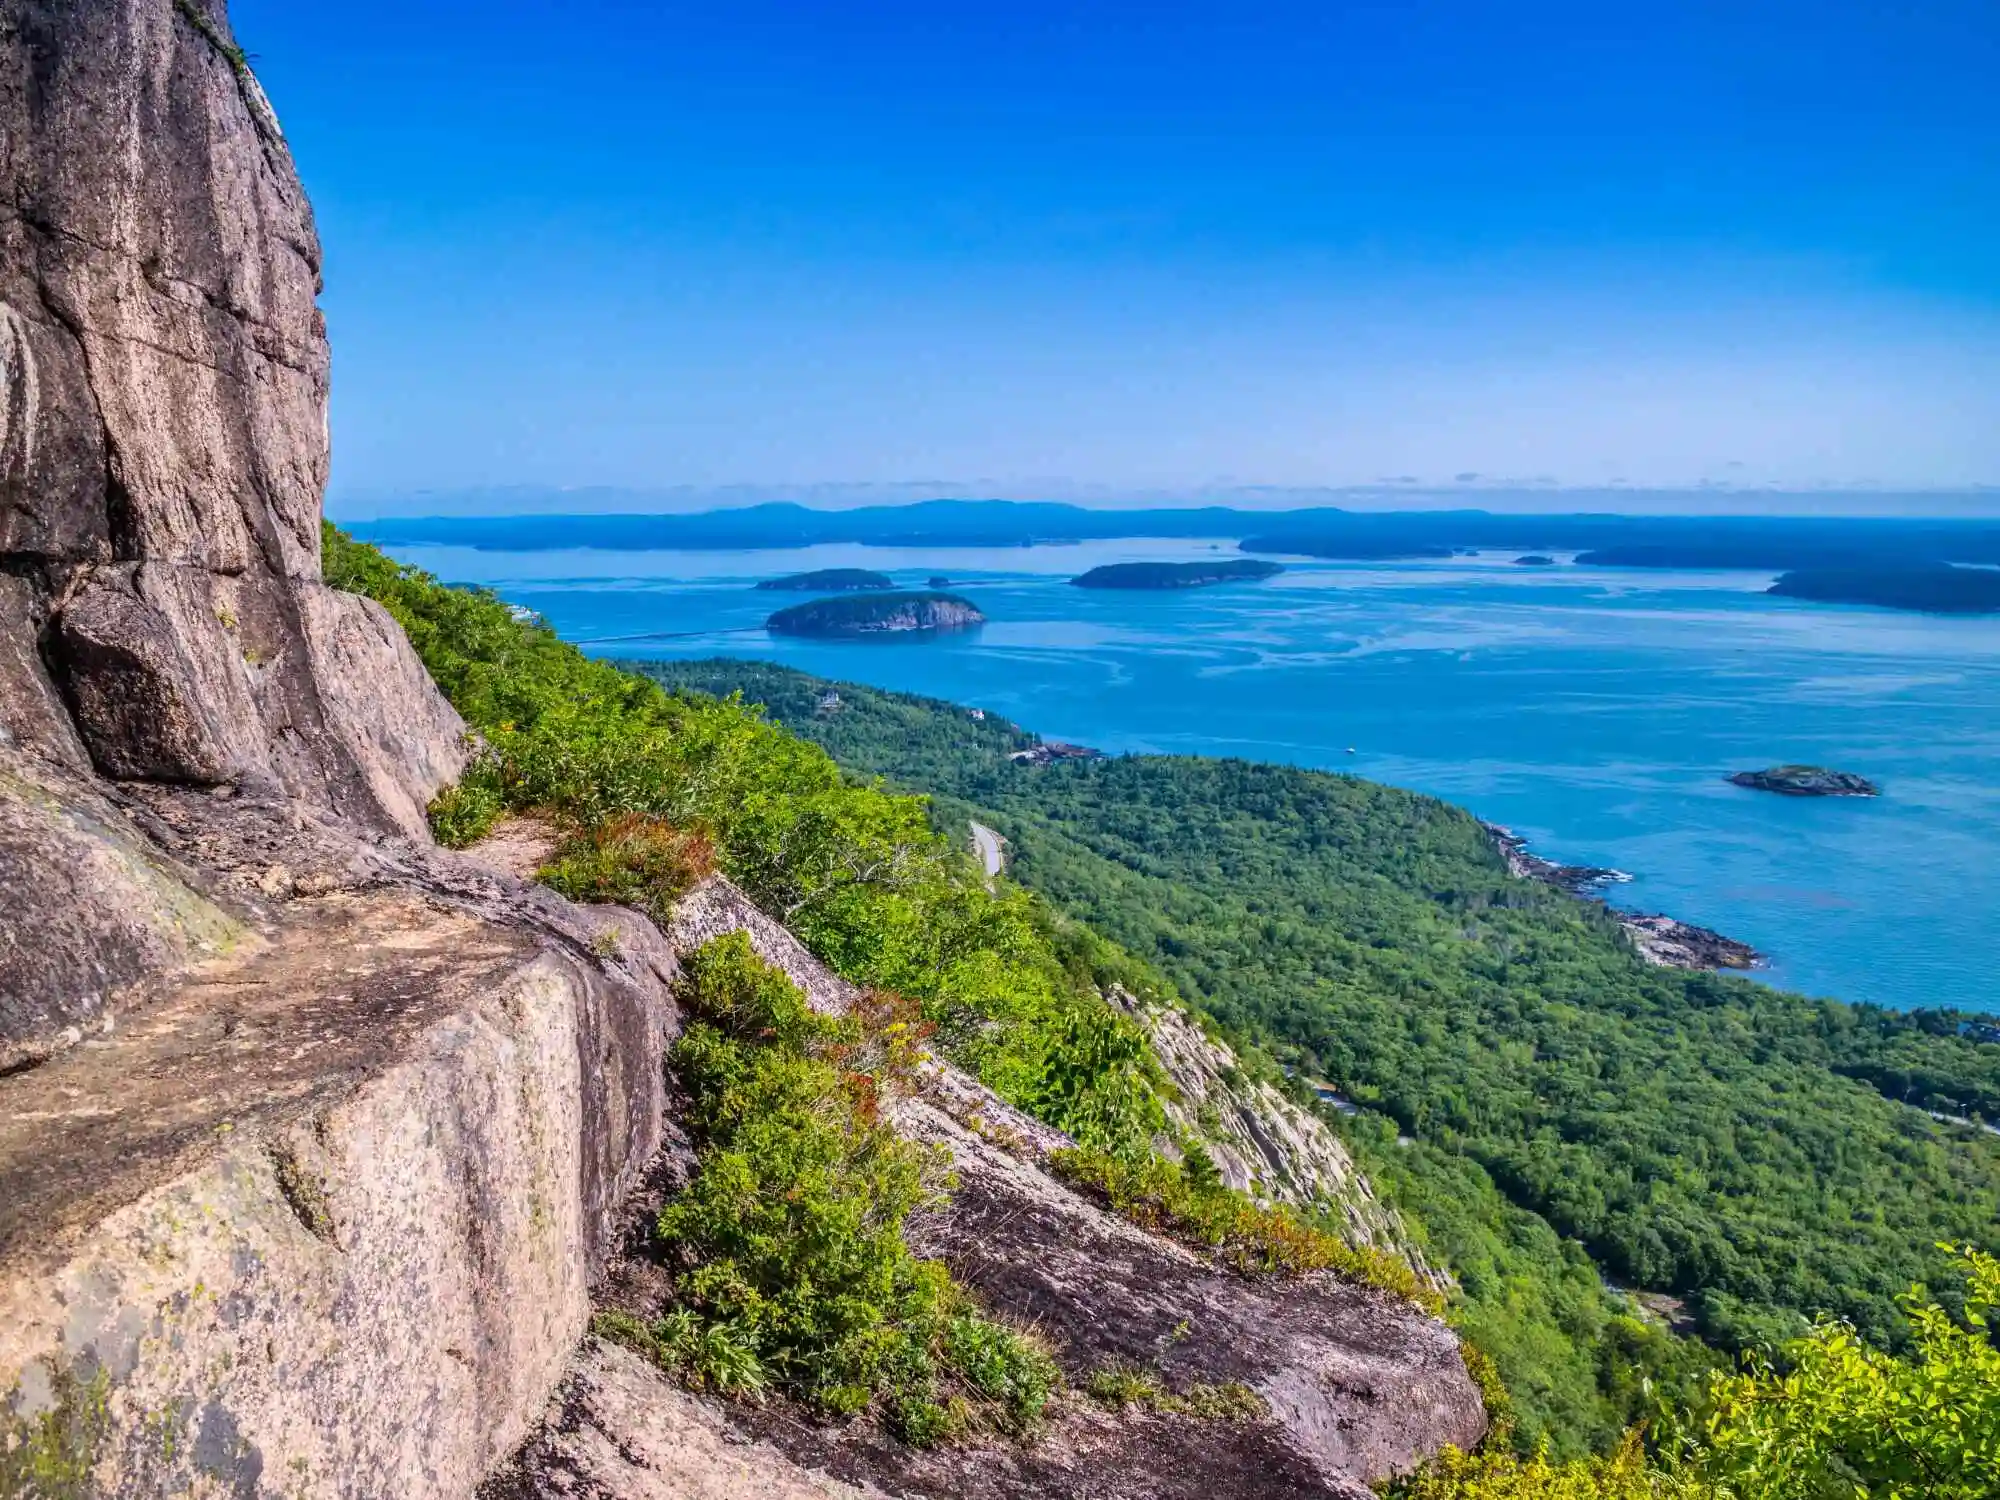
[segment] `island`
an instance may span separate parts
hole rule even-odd
[[[1282,572],[1282,565],[1259,560],[1241,559],[1182,563],[1138,562],[1106,565],[1094,568],[1070,580],[1074,586],[1097,589],[1153,590],[1173,590],[1266,579]]]
[[[940,575],[932,575],[927,581],[927,587],[934,590],[949,587],[952,581],[948,576]]]
[[[1450,559],[1458,554],[1458,547],[1415,541],[1403,537],[1337,536],[1275,532],[1247,537],[1238,544],[1243,552],[1286,554],[1335,561],[1381,561]]]
[[[1550,556],[1542,554],[1529,554],[1516,557],[1513,561],[1516,566],[1541,567],[1554,566],[1556,560]]]
[[[857,568],[828,568],[759,582],[754,586],[760,590],[827,592],[856,591],[885,591],[895,589],[894,581],[884,574]]]
[[[2000,612],[2000,568],[1968,567],[1941,564],[1865,567],[1804,568],[1785,573],[1767,590],[1769,594],[1817,602],[1857,604],[1939,614],[1976,614]]]
[[[969,601],[956,595],[936,592],[891,592],[815,600],[779,611],[767,618],[766,629],[774,634],[815,637],[837,637],[905,633],[937,633],[972,628],[985,623],[985,616]]]
[[[1729,783],[1742,787],[1793,796],[1822,797],[1871,797],[1879,795],[1879,787],[1857,774],[1808,765],[1788,764],[1760,770],[1737,772],[1725,778]]]

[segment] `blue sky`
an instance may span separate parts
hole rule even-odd
[[[829,482],[1106,497],[1480,474],[1481,482],[2000,485],[2000,7],[1987,0],[1888,5],[1316,4],[881,5],[408,3],[389,9],[237,0],[232,19],[283,119],[320,217],[335,352],[335,494],[504,486],[743,487],[777,496]]]

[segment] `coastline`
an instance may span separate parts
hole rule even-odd
[[[1768,958],[1747,944],[1712,930],[1664,914],[1629,912],[1614,907],[1600,894],[1606,886],[1630,882],[1630,874],[1602,867],[1564,865],[1529,851],[1526,840],[1509,829],[1475,816],[1475,821],[1500,853],[1510,874],[1551,886],[1578,900],[1598,905],[1615,918],[1641,957],[1656,966],[1705,971],[1748,971],[1767,967]]]

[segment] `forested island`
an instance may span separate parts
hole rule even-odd
[[[1555,565],[1556,559],[1550,556],[1542,554],[1528,554],[1514,558],[1514,565],[1532,567],[1546,567]]]
[[[1928,566],[1807,568],[1785,573],[1768,589],[1769,594],[1818,602],[1868,605],[1928,613],[1969,614],[2000,612],[2000,569],[1939,564]]]
[[[1299,1075],[1328,1080],[1361,1109],[1336,1121],[1380,1191],[1418,1222],[1465,1289],[1457,1323],[1494,1356],[1515,1393],[1526,1440],[1547,1435],[1561,1452],[1610,1442],[1643,1413],[1639,1382],[1670,1391],[1733,1350],[1792,1335],[1820,1312],[1849,1317],[1874,1340],[1903,1337],[1893,1294],[1911,1279],[1952,1284],[1937,1240],[2000,1245],[2000,1138],[1927,1115],[2000,1117],[2000,1051],[1987,1018],[1812,1001],[1725,974],[1685,972],[1645,963],[1611,912],[1511,875],[1489,835],[1472,816],[1431,798],[1334,774],[1234,761],[1144,755],[1026,767],[1007,759],[1035,742],[1023,729],[951,704],[842,683],[843,713],[815,718],[825,682],[777,666],[714,661],[644,665],[660,681],[762,701],[778,721],[825,745],[852,774],[929,792],[941,828],[976,818],[1009,840],[1013,876],[1163,972],[1185,997],[1236,1035],[1259,1040]],[[1602,1278],[1679,1299],[1701,1342],[1637,1321]]]
[[[1880,789],[1872,782],[1858,774],[1814,766],[1790,764],[1753,771],[1736,772],[1726,778],[1731,784],[1750,789],[1768,791],[1786,795],[1810,797],[1877,796]]]
[[[854,568],[829,568],[761,581],[754,586],[760,590],[816,592],[867,591],[888,591],[895,587],[893,580],[886,575],[869,570]]]
[[[1240,543],[1241,551],[1257,553],[1275,553],[1338,561],[1383,561],[1449,559],[1457,554],[1458,548],[1395,536],[1382,536],[1271,532],[1247,537]]]
[[[967,629],[985,623],[985,616],[970,601],[953,594],[937,592],[901,592],[864,594],[816,600],[777,611],[766,620],[766,627],[771,633],[800,636],[848,636],[894,633],[931,633]]]
[[[1140,562],[1104,565],[1090,570],[1072,579],[1073,586],[1096,589],[1154,590],[1176,590],[1234,582],[1263,580],[1283,572],[1282,565],[1256,560],[1237,560],[1178,563]]]

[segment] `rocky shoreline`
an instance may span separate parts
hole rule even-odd
[[[1634,913],[1612,908],[1600,893],[1609,885],[1630,882],[1630,874],[1603,867],[1563,865],[1530,852],[1525,839],[1505,827],[1480,819],[1479,826],[1501,854],[1511,875],[1553,886],[1576,899],[1599,904],[1616,919],[1643,959],[1658,966],[1694,970],[1750,970],[1765,966],[1766,958],[1749,945],[1709,929],[1662,914]]]

